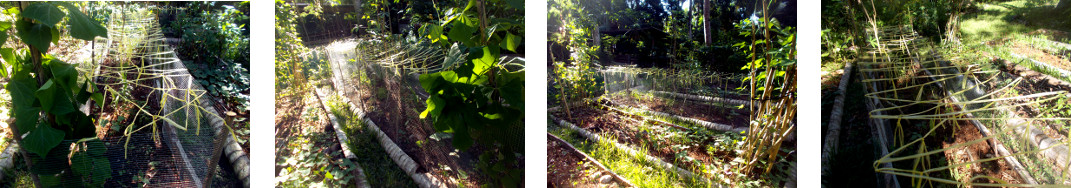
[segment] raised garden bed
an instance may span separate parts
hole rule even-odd
[[[716,182],[727,181],[726,177],[735,172],[728,169],[738,153],[728,148],[733,148],[734,140],[740,138],[734,133],[722,133],[699,127],[693,127],[686,129],[678,125],[668,125],[664,123],[652,123],[636,116],[630,116],[600,109],[590,105],[581,105],[570,108],[571,113],[566,114],[564,110],[560,110],[549,112],[553,116],[559,118],[566,122],[575,123],[578,128],[586,130],[614,141],[645,152],[661,161],[669,163],[697,174],[702,178],[712,179]],[[775,174],[782,173],[784,169],[779,169]]]
[[[631,183],[609,170],[596,160],[578,150],[567,142],[548,133],[547,155],[548,165],[547,175],[548,187],[634,187]]]

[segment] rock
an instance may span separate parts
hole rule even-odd
[[[611,183],[613,179],[612,176],[608,175],[603,175],[599,180],[600,183],[605,184]]]
[[[602,172],[594,172],[596,173],[591,173],[593,174],[589,175],[589,178],[594,179],[598,179],[602,174]]]

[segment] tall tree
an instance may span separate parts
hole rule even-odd
[[[356,19],[356,25],[353,32],[357,33],[358,37],[360,34],[360,29],[363,24],[362,4],[362,0],[354,0],[354,4]]]
[[[709,0],[702,0],[703,26],[703,30],[704,44],[708,45],[712,44],[712,38],[711,34],[712,34],[710,22],[709,20],[710,16],[710,9]]]

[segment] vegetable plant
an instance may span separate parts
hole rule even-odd
[[[422,28],[422,35],[446,48],[452,44],[459,43],[466,60],[457,65],[452,64],[448,60],[443,66],[445,71],[419,75],[420,84],[431,96],[426,100],[427,108],[420,114],[420,118],[432,118],[434,127],[437,131],[453,134],[452,144],[456,149],[467,150],[477,141],[486,146],[496,146],[480,155],[477,167],[486,174],[493,177],[495,186],[519,187],[523,179],[523,171],[513,166],[518,165],[517,155],[523,148],[510,146],[523,145],[523,140],[510,133],[523,129],[524,91],[524,71],[509,69],[515,65],[502,62],[502,50],[516,52],[522,41],[510,28],[520,28],[520,21],[508,19],[488,19],[485,10],[485,2],[481,0],[470,0],[466,6],[454,8],[447,12],[452,14],[440,25],[427,25]],[[523,6],[510,3],[510,10],[523,10]]]
[[[101,106],[103,96],[93,91],[93,84],[88,80],[79,83],[79,74],[74,66],[47,54],[50,48],[65,33],[59,33],[62,27],[71,37],[83,40],[92,40],[96,37],[107,37],[107,29],[95,20],[87,16],[73,4],[65,2],[20,2],[20,7],[7,9],[5,12],[16,19],[12,21],[0,21],[0,31],[5,31],[14,27],[16,35],[7,37],[7,32],[0,32],[0,44],[10,39],[18,39],[24,47],[0,49],[6,67],[11,67],[11,72],[0,72],[0,75],[10,78],[10,82],[4,87],[11,92],[15,124],[12,128],[16,139],[25,151],[23,155],[27,160],[32,173],[37,177],[38,186],[55,186],[65,179],[78,179],[86,187],[101,187],[106,179],[111,178],[111,170],[109,162],[103,155],[106,150],[104,143],[95,136],[95,128],[92,117],[78,109],[83,105],[95,100]]]

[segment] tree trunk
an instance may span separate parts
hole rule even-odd
[[[352,32],[356,33],[357,36],[360,36],[361,30],[362,25],[363,27],[363,22],[362,17],[363,19],[362,8],[362,0],[354,0],[354,5],[356,17],[356,24],[355,28]]]
[[[709,0],[703,0],[702,4],[703,22],[703,28],[704,34],[703,32],[704,42],[707,46],[708,45],[712,44],[712,34],[711,27],[709,19],[710,19],[710,9]]]
[[[1056,10],[1061,11],[1066,11],[1069,9],[1071,9],[1071,0],[1062,0],[1057,4],[1056,9]]]
[[[592,37],[594,42],[593,45],[601,48],[601,38],[600,27],[601,26],[597,25],[593,28],[593,32],[594,32]]]

